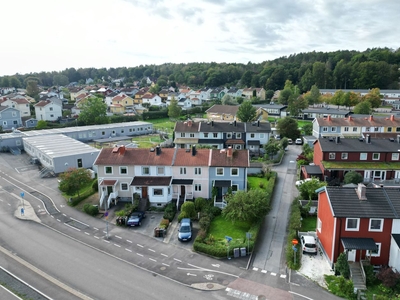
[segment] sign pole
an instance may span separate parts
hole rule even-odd
[[[22,201],[22,207],[24,210],[24,192],[21,192],[20,194]]]

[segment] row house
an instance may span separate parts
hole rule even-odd
[[[189,148],[193,145],[206,145],[216,149],[222,149],[230,147],[237,150],[246,149],[250,150],[250,155],[259,156],[261,146],[268,142],[271,132],[270,123],[257,121],[244,123],[235,121],[231,122],[217,122],[213,121],[205,122],[194,122],[190,120],[185,122],[177,122],[174,129],[175,137],[174,143],[179,148]]]
[[[210,149],[199,149],[164,148],[158,147],[149,149],[133,148],[127,148],[123,146],[117,146],[113,148],[103,148],[94,163],[98,171],[100,198],[100,207],[108,207],[115,198],[123,201],[132,202],[136,193],[142,199],[148,199],[151,206],[162,206],[175,199],[177,204],[200,197],[211,198],[213,188],[219,196],[215,196],[215,201],[221,203],[229,188],[233,191],[247,189],[247,169],[249,165],[249,158],[248,151],[244,150],[238,151],[231,148],[222,150]]]
[[[22,97],[20,98],[16,97],[14,98],[6,98],[5,100],[1,100],[0,103],[1,106],[5,106],[9,107],[14,108],[20,111],[21,118],[22,117],[27,117],[31,116],[30,107],[30,103],[26,98]]]
[[[341,138],[338,136],[335,138],[320,138],[314,144],[314,164],[319,166],[326,181],[336,180],[334,182],[341,182],[347,172],[352,170],[360,173],[363,177],[365,182],[382,182],[386,180],[400,181],[400,134],[396,139],[392,138],[386,139],[375,139],[368,135],[364,138],[355,139],[353,138]]]
[[[255,88],[249,87],[251,88],[245,88],[242,93],[243,97],[247,99],[251,99],[254,95],[260,99],[261,100],[266,100],[266,92],[264,88]]]
[[[400,90],[390,90],[380,89],[380,94],[383,100],[387,103],[393,103],[393,101],[400,100]],[[341,91],[345,93],[351,92],[361,95],[359,96],[364,96],[370,93],[372,91],[368,89],[342,89]],[[340,90],[334,89],[321,89],[319,90],[321,95],[333,95]]]
[[[210,100],[221,100],[228,90],[228,89],[220,87],[219,87],[212,89],[210,92]]]
[[[340,253],[345,253],[349,262],[367,261],[373,265],[388,265],[400,272],[400,192],[398,188],[369,188],[359,183],[357,187],[324,187],[319,190],[318,197],[317,229],[316,233],[322,250],[332,267],[336,261]]]
[[[54,121],[55,121],[62,117],[62,104],[49,100],[43,100],[38,102],[38,103],[34,105],[35,111],[35,115],[37,120]]]
[[[281,118],[286,116],[286,111],[287,105],[278,104],[274,104],[272,101],[270,104],[256,105],[253,106],[257,108],[257,109],[261,108],[265,110],[268,114],[270,117]]]
[[[230,96],[235,99],[235,98],[240,97],[242,97],[243,91],[243,89],[239,89],[234,87],[231,87],[231,88],[227,90],[226,94]]]
[[[298,117],[305,120],[313,120],[316,118],[327,118],[328,116],[331,118],[348,118],[351,113],[351,112],[347,110],[343,110],[327,108],[306,108],[308,109],[304,109],[299,113]]]
[[[313,120],[313,136],[318,138],[323,137],[333,137],[337,136],[344,137],[359,137],[368,134],[378,136],[378,134],[386,134],[387,137],[400,133],[400,117],[392,115],[388,116],[358,115],[349,115],[344,118],[334,118],[329,115],[322,118],[317,118]]]

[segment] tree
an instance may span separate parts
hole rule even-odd
[[[280,135],[291,139],[294,140],[300,136],[300,130],[299,132],[297,121],[289,117],[285,117],[285,118],[279,120],[277,126]]]
[[[252,77],[252,73],[251,71],[247,71],[243,73],[241,80],[241,84],[246,87],[250,87],[251,85]]]
[[[354,184],[362,183],[363,181],[363,176],[359,173],[355,171],[348,171],[344,176],[344,183],[347,184],[353,183]]]
[[[270,139],[266,145],[265,144],[264,148],[266,152],[266,155],[268,155],[268,158],[270,159],[274,158],[272,157],[277,154],[280,148],[280,145],[278,141],[274,139]]]
[[[69,84],[69,78],[67,76],[58,74],[53,77],[53,85],[58,86],[65,86]]]
[[[236,102],[240,105],[244,102],[244,98],[240,96],[239,96],[237,97],[236,98]]]
[[[320,92],[317,86],[315,85],[314,84],[311,88],[311,90],[304,95],[305,100],[307,100],[308,104],[311,105],[319,104],[320,102],[321,97]]]
[[[16,76],[12,76],[11,78],[10,76],[10,83],[11,87],[17,88],[21,88],[22,86],[20,81]]]
[[[376,88],[370,90],[370,92],[363,97],[363,101],[365,101],[369,102],[372,108],[377,108],[381,106],[382,102],[380,94],[380,89]]]
[[[303,125],[302,130],[304,133],[304,135],[309,136],[311,136],[313,131],[313,124],[311,123],[307,123]]]
[[[270,209],[270,205],[268,195],[264,190],[258,188],[256,189],[252,189],[247,192],[243,191],[239,191],[234,194],[227,196],[227,205],[222,212],[223,217],[233,222],[238,221],[255,221],[259,220],[265,216]]]
[[[301,184],[296,186],[298,190],[299,190],[301,198],[305,200],[318,200],[318,195],[315,191],[320,188],[324,186],[326,186],[326,182],[322,182],[318,180],[320,179],[315,178],[310,179],[312,180],[305,181]]]
[[[79,193],[81,188],[87,185],[91,182],[91,175],[88,169],[81,168],[70,168],[59,176],[61,180],[59,184],[59,189],[66,194],[71,196],[77,193],[79,198],[80,194]]]
[[[237,103],[233,97],[228,94],[226,94],[222,97],[221,101],[223,105],[236,105]]]
[[[176,97],[172,97],[171,102],[170,100],[170,105],[168,107],[168,116],[173,119],[177,119],[180,115],[182,109],[178,105],[178,101],[174,98]]]
[[[256,118],[256,108],[252,106],[252,105],[251,101],[247,101],[244,101],[239,107],[236,115],[239,120],[243,122],[250,122],[255,120]]]
[[[79,115],[78,120],[82,123],[86,125],[105,124],[109,123],[109,120],[107,116],[107,104],[103,102],[103,99],[96,97],[91,97],[81,101],[78,106],[81,111]]]
[[[303,97],[301,96],[297,97],[294,95],[290,97],[288,105],[288,110],[291,116],[296,117],[303,111],[304,108],[305,110],[308,106],[307,100]]]
[[[348,279],[350,275],[350,271],[349,266],[347,259],[347,255],[343,252],[341,253],[340,253],[335,264],[335,270],[339,272],[344,278]]]
[[[40,92],[38,86],[38,82],[35,80],[30,80],[26,82],[28,83],[27,84],[26,89],[27,95],[34,98],[38,96],[39,92]]]
[[[154,84],[154,85],[150,87],[149,91],[152,93],[157,94],[160,92],[161,88],[158,84]]]
[[[371,114],[372,110],[371,105],[368,101],[364,101],[362,102],[361,102],[354,107],[353,112],[356,114]]]
[[[186,202],[182,204],[181,209],[181,213],[180,213],[179,218],[180,220],[183,218],[189,218],[193,219],[196,218],[196,213],[195,206],[194,202],[190,201],[186,201]]]
[[[39,120],[36,126],[36,129],[45,129],[47,126],[47,122],[44,120]]]

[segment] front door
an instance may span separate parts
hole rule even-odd
[[[113,191],[113,187],[111,186],[107,186],[107,195],[110,195]]]
[[[348,261],[355,262],[356,260],[356,250],[348,250]]]
[[[83,166],[82,159],[80,158],[78,159],[77,160],[77,164],[78,168],[82,168]]]
[[[185,196],[185,186],[183,185],[181,185],[181,189],[180,196]]]
[[[147,198],[148,196],[148,188],[146,187],[142,187],[142,198]]]

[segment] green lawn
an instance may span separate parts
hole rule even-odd
[[[132,140],[132,142],[136,142],[139,146],[139,148],[149,148],[154,147],[164,141],[161,139],[160,139],[159,135],[155,134],[153,135],[149,135],[133,137]]]
[[[315,216],[310,216],[306,218],[303,218],[302,223],[302,225],[300,231],[305,232],[310,231],[314,231],[316,230],[317,222],[317,217]]]
[[[232,222],[225,219],[221,216],[218,216],[213,219],[209,229],[209,234],[213,236],[216,241],[221,241],[225,242],[225,236],[231,236],[234,241],[236,240],[242,242],[246,239],[246,232],[248,232],[252,223],[248,222],[237,221],[233,224]]]
[[[260,178],[255,176],[249,176],[247,177],[248,183],[248,189],[251,189],[260,188],[260,184],[263,184],[264,188],[267,186],[268,182],[268,180],[264,177]]]

